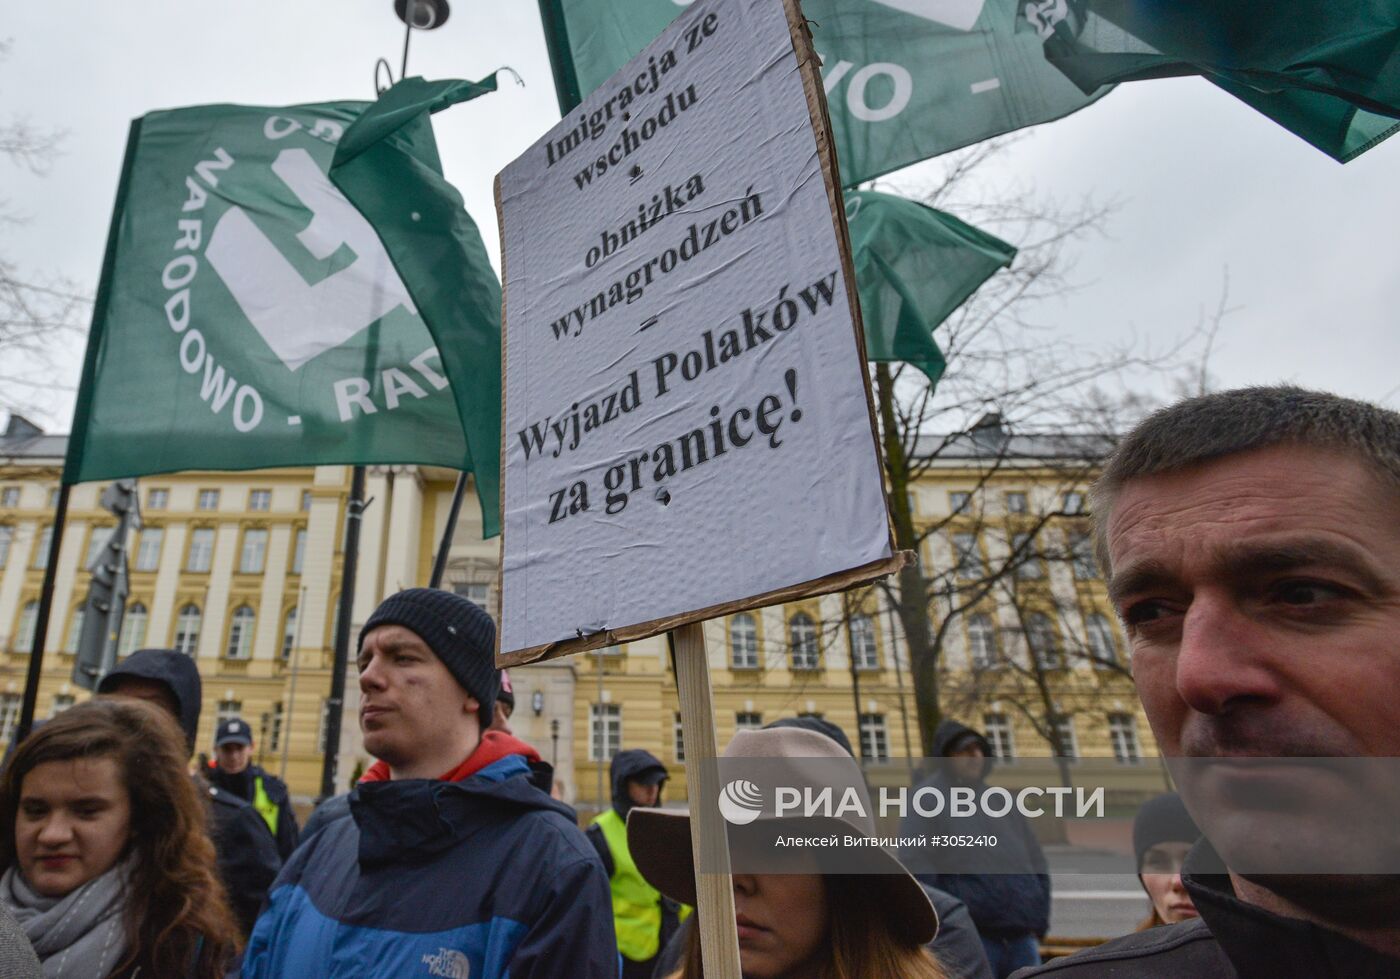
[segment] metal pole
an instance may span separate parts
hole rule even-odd
[[[444,531],[434,563],[428,587],[436,589],[440,587],[450,552],[459,513],[464,497],[468,476],[465,471],[459,473]]]
[[[867,760],[861,729],[861,710],[859,680],[855,659],[854,637],[850,631],[850,620],[848,616],[846,623],[848,635],[848,653],[854,702],[858,757],[863,761]]]
[[[358,557],[359,536],[364,505],[365,467],[357,464],[353,467],[350,494],[347,502],[345,548],[338,617],[335,635],[331,683],[326,729],[326,751],[323,758],[321,799],[329,798],[334,794],[345,689],[351,622]]]
[[[281,733],[281,756],[279,770],[279,778],[285,782],[288,764],[292,727],[292,719],[295,708],[295,698],[299,667],[300,636],[305,617],[305,603],[307,587],[302,585],[297,610],[297,624],[294,632],[293,647],[290,654],[292,662],[288,704],[283,716],[283,729]]]
[[[405,12],[405,21],[406,27],[400,78],[402,82],[406,77],[410,41],[413,28],[412,24],[417,0],[409,0]]]
[[[17,744],[27,736],[32,728],[51,612],[60,549],[66,518],[71,486],[61,482],[53,521],[46,566],[41,589],[40,601],[34,626],[34,633],[20,715],[13,744]]]
[[[599,754],[597,761],[597,793],[599,801],[598,811],[599,815],[607,809],[608,799],[604,794],[603,756],[606,755],[606,722],[603,709],[604,679],[604,647],[599,647],[597,664],[598,676],[598,700],[594,722],[597,726]]]

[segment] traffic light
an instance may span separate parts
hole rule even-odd
[[[99,504],[119,518],[102,551],[94,559],[90,569],[92,574],[88,595],[83,605],[84,613],[72,678],[74,683],[88,690],[95,689],[99,681],[114,665],[128,591],[126,546],[131,530],[140,526],[139,505],[135,479],[113,482],[104,491]]]

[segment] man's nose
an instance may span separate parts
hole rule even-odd
[[[1207,715],[1219,715],[1248,702],[1267,702],[1277,699],[1280,687],[1270,661],[1269,642],[1263,625],[1251,619],[1228,593],[1212,590],[1195,594],[1185,615],[1176,665],[1176,688],[1182,700],[1194,710]]]
[[[368,692],[372,690],[379,690],[384,688],[384,679],[378,657],[372,656],[358,677],[361,692]]]

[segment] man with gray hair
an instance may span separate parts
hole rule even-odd
[[[1247,768],[1250,760],[1400,758],[1400,413],[1328,394],[1281,386],[1228,391],[1187,400],[1151,415],[1120,443],[1091,494],[1097,551],[1131,648],[1135,683],[1161,750],[1169,758]],[[1400,876],[1379,872],[1306,873],[1211,871],[1222,866],[1214,847],[1238,854],[1269,834],[1288,820],[1261,810],[1246,820],[1227,812],[1212,831],[1210,812],[1196,813],[1208,837],[1187,856],[1182,877],[1202,918],[1138,933],[1016,976],[1074,977],[1323,977],[1400,976]],[[1391,830],[1366,840],[1373,867],[1390,870],[1399,837]],[[1316,849],[1340,854],[1357,849],[1356,833],[1341,829]],[[1256,768],[1254,786],[1286,776]]]

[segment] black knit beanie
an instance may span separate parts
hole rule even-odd
[[[426,588],[413,588],[401,591],[384,600],[366,622],[359,635],[360,647],[369,632],[378,626],[392,624],[403,626],[418,635],[442,662],[461,686],[479,701],[481,728],[484,732],[492,721],[495,702],[500,688],[499,673],[494,666],[495,626],[488,614],[470,600],[451,592]]]
[[[1201,836],[1201,832],[1177,793],[1168,793],[1150,799],[1141,806],[1134,820],[1133,837],[1137,866],[1141,868],[1146,851],[1157,844],[1169,842],[1185,842],[1193,845]]]

